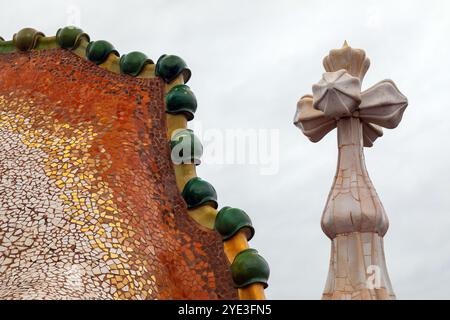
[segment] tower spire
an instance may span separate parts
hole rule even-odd
[[[299,101],[294,122],[312,142],[318,142],[330,131],[337,127],[339,155],[337,172],[321,220],[322,230],[332,241],[332,250],[328,278],[322,299],[361,299],[370,300],[395,299],[385,261],[383,239],[389,227],[388,219],[382,204],[369,177],[364,160],[363,148],[372,146],[375,140],[383,135],[381,127],[393,129],[398,125],[408,104],[407,98],[400,92],[392,81],[386,80],[361,93],[361,83],[370,63],[363,50],[350,48],[346,40],[342,49],[332,50],[324,60],[324,66],[327,71],[320,82],[313,86],[313,95],[305,96]]]

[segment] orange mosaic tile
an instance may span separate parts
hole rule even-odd
[[[112,73],[63,49],[0,54],[0,299],[237,299],[237,291],[233,286],[229,266],[219,234],[201,227],[189,217],[186,206],[177,189],[168,145],[163,96],[164,84],[160,78],[142,79]]]

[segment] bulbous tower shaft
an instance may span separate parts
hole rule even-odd
[[[337,123],[339,155],[337,169],[333,184],[322,218],[322,228],[324,232],[332,241],[329,275],[322,299],[395,299],[384,258],[383,237],[387,232],[389,225],[387,216],[370,179],[367,172],[364,159],[363,148],[362,123],[358,118],[354,117],[340,119]]]

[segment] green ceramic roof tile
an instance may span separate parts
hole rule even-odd
[[[185,129],[177,132],[171,139],[170,144],[172,152],[172,161],[176,164],[194,164],[198,165],[201,164],[201,158],[203,154],[203,146],[198,138],[191,129]]]
[[[63,48],[68,49],[72,49],[78,46],[81,41],[82,38],[85,38],[89,43],[90,39],[89,37],[85,32],[84,34],[83,30],[77,27],[73,26],[66,26],[68,27],[61,28],[57,31],[56,36],[57,43]]]
[[[179,57],[175,55],[162,55],[158,60],[156,66],[156,75],[164,79],[165,83],[169,83],[176,79],[181,73],[183,76],[185,84],[188,82],[191,76],[191,72],[187,65],[185,61]]]
[[[187,205],[188,209],[193,209],[201,206],[205,204],[210,203],[216,210],[218,206],[217,199],[217,194],[215,188],[211,184],[204,180],[198,177],[194,177],[187,183],[183,190],[182,195]]]
[[[111,53],[120,56],[119,52],[117,51],[111,43],[105,40],[99,40],[97,41],[93,41],[88,44],[86,51],[86,57],[91,61],[95,62],[96,64],[100,64],[104,62],[108,57]]]
[[[260,283],[264,285],[264,289],[268,287],[268,281],[270,274],[270,269],[268,264],[264,258],[258,254],[258,251],[254,249],[249,249],[242,251],[236,256],[234,261],[231,266],[231,270],[234,284],[236,288],[243,288],[251,284]]]
[[[245,229],[247,234],[247,240],[250,241],[253,237],[255,233],[250,217],[246,213],[246,212],[240,209],[228,207],[223,207],[218,213],[215,222],[215,228],[222,236],[224,241],[231,239],[234,235],[238,233],[240,230]]]
[[[194,116],[197,109],[197,101],[195,96],[191,89],[187,85],[181,84],[173,87],[169,92],[166,97],[166,112],[172,114],[184,114],[189,122],[194,119]]]
[[[147,64],[153,64],[155,63],[144,54],[145,53],[135,51],[121,56],[120,61],[120,67],[121,73],[130,75],[137,76]]]
[[[27,51],[31,50],[35,48],[39,39],[40,38],[45,36],[43,33],[36,30],[32,28],[25,28],[16,33],[13,37],[13,43],[16,48],[21,51]]]

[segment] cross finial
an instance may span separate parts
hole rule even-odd
[[[330,131],[337,127],[337,119],[357,115],[363,123],[364,147],[371,147],[376,139],[383,135],[381,127],[392,129],[397,127],[408,104],[407,98],[400,92],[392,80],[384,80],[361,93],[361,83],[370,65],[370,61],[363,50],[350,48],[346,40],[342,49],[331,50],[329,54],[324,60],[324,66],[327,71],[320,82],[313,86],[313,96],[305,96],[299,101],[294,122],[312,142],[318,142]]]
[[[332,254],[328,279],[323,298],[328,299],[395,299],[384,259],[383,238],[389,227],[388,218],[368,175],[364,161],[363,147],[371,147],[376,139],[382,135],[382,127],[393,129],[400,123],[404,111],[408,105],[408,101],[391,80],[385,80],[366,90],[361,92],[361,83],[370,65],[370,61],[363,50],[351,48],[346,41],[341,49],[332,50],[324,60],[324,66],[327,71],[319,82],[312,87],[313,95],[306,95],[301,98],[298,104],[294,122],[312,142],[318,142],[329,132],[337,127],[338,131],[339,161],[335,179],[322,216],[322,229],[332,241]],[[372,284],[366,275],[375,272],[379,279],[378,287]]]

